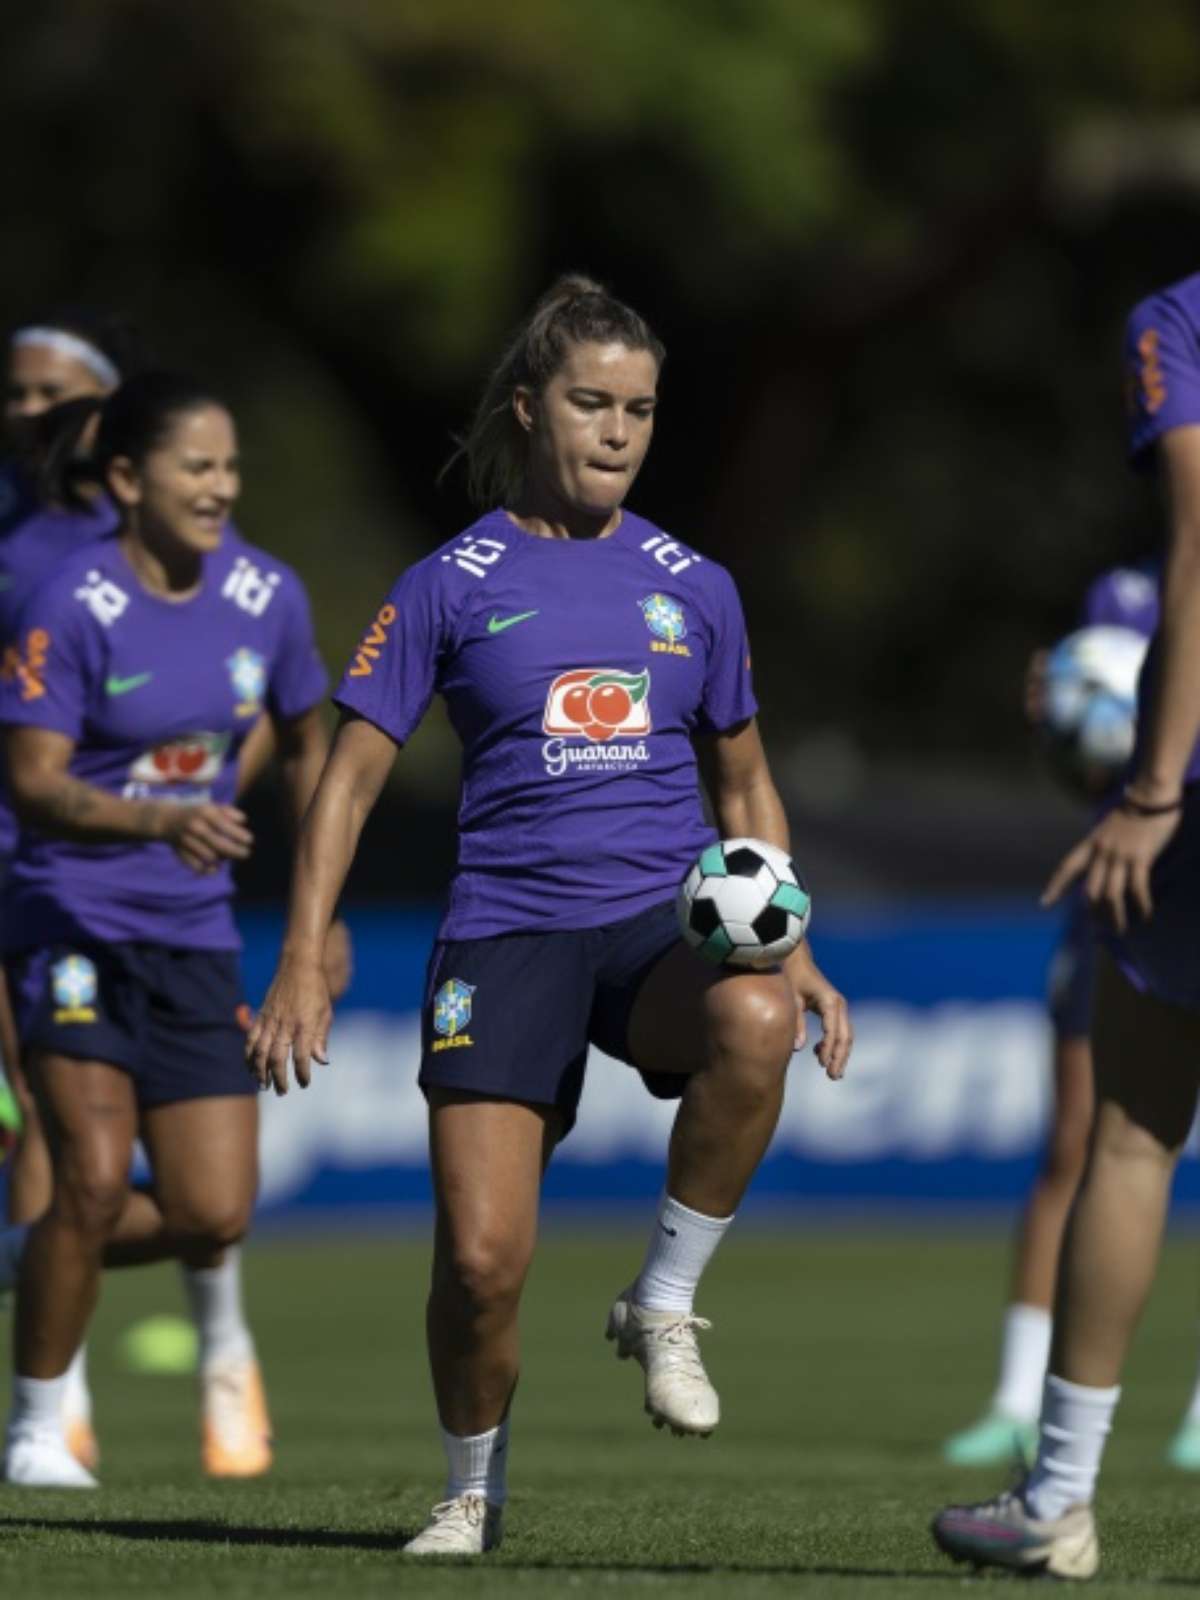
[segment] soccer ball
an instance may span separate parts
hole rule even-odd
[[[1137,683],[1149,641],[1134,630],[1112,625],[1098,625],[1079,630],[1061,641],[1050,653],[1045,674],[1042,731],[1057,771],[1072,788],[1093,795],[1113,783],[1133,753],[1136,729]]]
[[[733,838],[712,845],[701,854],[680,885],[675,905],[684,940],[710,962],[740,967],[769,966],[782,960],[798,946],[810,922],[811,899],[791,860],[783,850],[754,838]]]

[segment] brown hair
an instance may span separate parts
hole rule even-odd
[[[447,466],[465,457],[469,498],[483,510],[517,501],[524,487],[528,441],[513,412],[513,396],[519,386],[538,391],[559,371],[571,346],[583,343],[620,343],[632,350],[647,350],[661,369],[666,350],[645,320],[598,283],[580,274],[564,274],[543,294],[509,342],[488,381],[468,429]]]

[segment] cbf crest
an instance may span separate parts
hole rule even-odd
[[[89,1023],[97,1020],[94,1005],[98,988],[96,968],[91,960],[78,954],[71,954],[57,961],[51,969],[51,989],[56,1008],[52,1016],[55,1023]]]
[[[683,643],[687,630],[683,606],[673,597],[656,592],[639,602],[644,618],[653,638],[650,648],[655,652],[689,657],[691,653],[689,647]]]
[[[432,1052],[471,1046],[475,1043],[467,1030],[471,1020],[475,987],[458,979],[450,979],[440,987],[435,996],[433,1008],[433,1028],[438,1037],[432,1041]]]
[[[238,699],[234,712],[238,717],[256,716],[262,711],[267,682],[266,661],[260,654],[242,646],[229,657],[226,662],[234,692]]]

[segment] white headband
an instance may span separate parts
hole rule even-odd
[[[91,342],[66,331],[50,327],[34,326],[18,330],[11,338],[12,347],[42,346],[83,365],[102,383],[111,388],[116,388],[121,380],[121,374],[113,362]]]

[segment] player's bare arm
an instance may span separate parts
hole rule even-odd
[[[329,750],[329,741],[322,707],[316,706],[295,718],[274,718],[269,721],[268,750],[277,751],[282,786],[285,816],[293,836],[297,835],[320,778]],[[343,919],[333,918],[324,942],[324,971],[331,999],[338,1001],[348,988],[352,972],[352,952],[349,931]],[[249,741],[259,741],[261,722],[252,732]],[[245,766],[239,764],[239,782]]]
[[[311,1061],[327,1062],[331,1003],[323,966],[323,954],[333,913],[362,830],[393,764],[397,745],[365,718],[347,718],[339,728],[297,839],[288,921],[278,972],[246,1043],[247,1062],[260,1084],[282,1094],[287,1091],[289,1053],[294,1061],[297,1082],[305,1088],[311,1079]]]
[[[1054,904],[1075,879],[1084,878],[1088,900],[1104,907],[1120,933],[1127,929],[1129,900],[1145,918],[1152,914],[1151,868],[1180,825],[1183,777],[1200,729],[1200,425],[1172,428],[1158,444],[1168,496],[1169,538],[1164,578],[1158,679],[1146,717],[1147,731],[1137,771],[1125,790],[1125,803],[1116,807],[1060,862],[1043,895],[1043,904]]]
[[[167,842],[186,865],[200,874],[214,870],[223,860],[245,859],[253,847],[253,838],[240,809],[220,804],[177,805],[170,802],[124,799],[74,777],[68,769],[75,743],[63,733],[31,726],[10,726],[5,733],[6,754],[14,805],[22,822],[54,836],[90,843],[136,840]]]
[[[756,837],[790,852],[789,828],[783,805],[772,778],[756,720],[752,718],[700,745],[698,757],[722,838]],[[824,1035],[813,1052],[829,1078],[838,1080],[844,1075],[854,1039],[847,1002],[817,967],[807,939],[784,961],[784,970],[799,1002],[796,1045],[799,1050],[805,1041],[805,1013],[811,1011],[819,1017]]]

